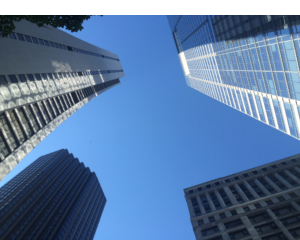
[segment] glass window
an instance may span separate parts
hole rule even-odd
[[[273,100],[274,109],[276,117],[278,124],[279,129],[285,132],[286,132],[284,123],[283,121],[281,109],[279,101],[275,100]]]
[[[18,143],[17,143],[13,132],[8,122],[4,113],[0,114],[0,124],[6,136],[6,140],[8,144],[12,149],[16,149],[18,147]]]
[[[27,81],[25,75],[24,74],[20,74],[19,77],[20,81],[22,82],[26,82]]]
[[[16,131],[16,133],[18,136],[19,140],[21,144],[25,141],[25,137],[23,133],[22,128],[20,125],[14,112],[12,110],[7,112],[9,114],[11,121],[11,123],[14,127]]]
[[[295,117],[293,109],[291,105],[292,104],[286,103],[284,103],[284,105],[289,126],[291,135],[295,137],[299,138],[298,129],[298,127],[295,121]]]
[[[44,45],[44,43],[42,39],[38,39],[39,43],[42,45]]]
[[[234,187],[235,186],[233,186],[229,187],[229,188],[236,199],[239,203],[243,203],[244,201],[241,197],[239,193],[238,193]]]
[[[54,44],[53,43],[49,41],[49,45],[52,47],[54,47]]]
[[[276,234],[267,236],[262,238],[262,240],[287,240],[287,239],[282,233],[278,233]]]
[[[11,39],[16,39],[16,37],[14,33],[12,31],[9,35]]]
[[[228,229],[233,228],[244,224],[243,223],[240,219],[237,220],[235,220],[230,222],[224,223],[226,229]]]
[[[231,233],[229,233],[229,236],[231,240],[236,239],[238,239],[249,235],[248,231],[245,229],[235,232]]]
[[[37,38],[33,37],[32,38],[33,42],[36,44],[38,44]]]
[[[53,77],[51,73],[49,73],[47,74],[50,79],[53,80]]]
[[[22,41],[26,41],[25,40],[22,34],[17,33],[18,39]]]
[[[32,122],[33,126],[32,125],[34,132],[37,132],[39,130],[39,126],[34,116],[33,115],[31,108],[29,106],[25,106],[23,107],[24,111],[24,112],[28,119]]]
[[[276,224],[273,222],[269,223],[263,225],[257,226],[255,227],[256,231],[260,234],[269,233],[267,232],[273,231],[273,230],[278,228]]]
[[[32,129],[31,131],[30,125],[26,117],[25,116],[24,110],[22,108],[18,108],[17,110],[20,117],[20,119],[25,129],[25,132],[26,130],[28,136],[31,137],[33,134]]]
[[[41,79],[42,81],[40,74],[35,74],[36,79],[40,81]]]
[[[15,75],[9,75],[10,82],[13,83],[18,83],[18,81]]]
[[[300,216],[299,214],[291,217],[290,217],[282,219],[279,220],[284,224],[282,225],[287,226],[298,223],[300,222]]]
[[[1,133],[0,136],[0,160],[4,160],[4,159],[9,153],[9,151],[5,144]]]
[[[46,46],[50,46],[48,41],[46,40],[44,40]]]
[[[202,236],[208,236],[213,234],[217,232],[219,232],[219,228],[216,226],[214,227],[202,230],[202,232],[201,230]]]
[[[0,75],[0,85],[7,85],[8,83],[4,75]]]
[[[191,200],[194,210],[196,216],[200,216],[201,214],[201,212],[196,198],[191,198]]]
[[[32,104],[32,105],[36,115],[40,122],[42,126],[42,127],[46,125],[45,121],[42,115],[38,106],[37,107],[37,103],[36,103]]]
[[[31,74],[27,74],[28,79],[31,81],[35,81],[33,75]]]
[[[263,103],[264,103],[267,116],[269,122],[269,126],[270,125],[274,127],[275,126],[273,118],[273,116],[270,103],[269,104],[269,99],[264,97],[263,98]]]
[[[26,41],[32,43],[32,41],[30,37],[26,35],[25,34]]]
[[[205,195],[201,195],[203,196],[200,196],[200,199],[202,203],[206,213],[210,213],[212,211],[207,200]]]

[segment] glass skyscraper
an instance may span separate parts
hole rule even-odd
[[[63,149],[46,155],[39,158],[8,182],[0,188],[0,239],[93,239],[106,202],[106,198],[95,173],[78,161],[68,150]]]
[[[0,37],[0,153],[0,181],[38,144],[57,127],[80,108],[97,96],[120,83],[119,78],[123,77],[124,73],[118,56],[115,54],[74,37],[65,32],[50,26],[39,27],[29,22],[23,20],[15,23],[16,29],[6,38]]]
[[[300,49],[300,16],[268,16],[223,16],[219,16],[167,16],[169,23],[179,55],[187,85],[221,102],[295,138],[300,139],[300,81],[299,77]]]

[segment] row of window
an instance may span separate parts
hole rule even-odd
[[[108,87],[119,82],[119,79],[89,87],[66,94],[51,98],[32,104],[14,109],[0,114],[0,144],[1,148],[0,153],[0,161],[4,160],[12,152],[38,131],[75,104],[87,97],[90,96],[101,89]],[[14,121],[10,120],[13,115]]]
[[[257,223],[271,219],[271,218],[267,212],[263,212],[265,213],[261,213],[254,215],[248,217],[252,224],[255,224],[254,228],[260,236],[272,232],[279,227],[272,221],[258,225]],[[291,205],[284,207],[278,209],[272,210],[276,215],[277,217],[282,217],[278,220],[280,220],[285,227],[293,226],[300,222],[300,214],[295,215],[282,218],[283,217],[282,216],[297,212]],[[241,219],[237,219],[232,221],[224,223],[225,230],[228,230],[239,227],[244,225]],[[213,226],[215,227],[211,227],[201,230],[202,237],[205,237],[216,233],[220,231],[218,226]],[[240,230],[233,232],[234,233],[229,232],[230,239],[237,239],[248,235],[246,229],[242,229],[244,230]],[[289,230],[294,236],[298,236],[299,230],[299,226]],[[270,239],[268,235],[266,239]]]
[[[71,72],[50,73],[34,74],[29,74],[9,75],[7,77],[3,75],[0,75],[0,86],[2,85],[6,85],[14,83],[23,83],[29,81],[35,82],[33,81],[50,80],[66,78],[75,78],[79,76],[86,76],[104,74],[112,73],[123,72],[123,70],[103,70],[101,71],[91,71]]]
[[[255,176],[256,175],[263,173],[264,174],[269,171],[275,170],[280,168],[285,167],[290,164],[293,164],[299,162],[299,159],[291,159],[290,161],[286,161],[278,163],[276,163],[268,167],[265,167],[259,170],[255,170],[247,173],[242,174],[241,176],[237,176],[220,181],[216,181],[216,182],[209,184],[204,185],[206,186],[198,187],[197,190],[190,190],[186,193],[190,194],[194,194],[196,192],[202,192],[202,191],[211,189],[211,188],[220,186],[222,184],[227,184],[235,181],[239,181],[246,178]],[[297,174],[296,171],[293,171],[293,173]],[[300,177],[298,177],[299,178],[300,180]]]
[[[99,57],[114,60],[119,61],[119,59],[111,57],[101,54],[95,53],[88,51],[76,48],[70,46],[66,46],[62,44],[57,43],[50,41],[29,36],[18,33],[13,32],[9,34],[9,37],[12,39],[23,41],[25,42],[37,44],[49,47],[51,47],[63,50],[73,51],[79,53],[97,57]],[[1,35],[1,31],[0,33]]]
[[[294,169],[289,170],[281,171],[275,174],[271,174],[264,177],[257,178],[257,179],[234,185],[230,186],[229,187],[230,192],[238,203],[243,203],[249,201],[282,191],[295,187],[299,186],[300,178],[300,173]],[[219,196],[223,201],[226,207],[232,206],[234,203],[228,198],[227,194],[223,189],[219,189],[214,192],[211,192],[206,195],[200,195],[199,199],[205,212],[203,214],[200,209],[199,204],[196,198],[191,198],[192,203],[196,216],[209,213],[213,211],[209,202],[210,200],[217,211],[223,208],[216,194],[219,194]],[[293,179],[298,179],[298,182],[297,182]],[[257,196],[252,193],[256,192]],[[241,195],[242,192],[245,195]],[[294,192],[292,195],[295,196]]]

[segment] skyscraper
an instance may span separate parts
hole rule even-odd
[[[39,143],[58,126],[81,107],[103,92],[120,83],[119,78],[124,76],[121,64],[117,55],[88,43],[50,26],[40,27],[25,20],[15,23],[16,29],[6,38],[0,38],[0,160],[0,181]]]
[[[300,49],[300,16],[259,16],[255,15],[249,16],[223,16],[167,16],[181,62],[187,85],[209,96],[297,139],[300,137],[300,121],[299,117],[300,111],[300,81],[299,77]]]
[[[106,199],[96,175],[87,168],[75,158],[65,150],[64,149],[45,155],[39,158],[8,182],[0,188],[0,239],[93,239],[105,205]]]
[[[292,240],[300,238],[300,154],[234,174],[203,183],[195,186],[184,189],[185,196],[189,211],[194,232],[197,240],[227,240],[231,239]]]

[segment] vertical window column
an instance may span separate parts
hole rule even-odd
[[[237,184],[234,184],[234,185],[230,187],[230,189],[235,196],[239,203],[242,203],[246,201],[249,201],[245,194],[244,193],[241,189]]]
[[[206,196],[209,201],[210,202],[211,202],[211,207],[213,210],[214,211],[222,209],[222,207],[219,201],[214,192],[210,192],[210,193],[206,195],[208,196]],[[211,198],[211,201],[210,200]]]
[[[191,214],[192,212],[191,216],[200,216],[202,213],[201,212],[196,198],[192,198],[188,200],[188,204],[190,207],[189,206],[189,210],[192,206],[193,212],[190,211]],[[190,201],[190,205],[189,203]]]
[[[38,131],[40,128],[36,119],[34,115],[33,116],[32,108],[29,106],[24,106],[23,105],[22,110],[24,110],[24,114],[27,118],[30,125],[33,130],[34,133]]]
[[[200,196],[200,204],[201,202],[205,210],[205,213],[209,213],[213,211],[212,210],[208,201],[205,195],[201,195],[203,196]]]
[[[243,182],[243,183],[246,188],[254,198],[258,198],[260,197],[258,193],[262,194],[262,190],[261,192],[260,190],[254,182],[250,181],[249,183],[246,181]]]
[[[265,176],[263,180],[264,180],[268,183],[267,184],[271,186],[271,188],[278,192],[283,191],[267,176]],[[271,192],[269,193],[272,193],[269,189],[267,189]]]
[[[4,160],[6,156],[10,153],[10,149],[7,143],[4,139],[4,136],[2,135],[1,126],[0,129],[0,162]]]
[[[198,204],[198,205],[202,214],[206,214],[204,213],[206,212],[201,200],[199,196],[199,195],[196,196]]]
[[[288,189],[279,179],[279,178],[274,176],[275,174],[274,175],[270,175],[268,176],[270,180],[276,184],[280,189],[280,191],[286,190]]]
[[[41,113],[41,112],[36,103],[32,104],[30,106],[32,109],[33,114],[34,112],[35,118],[38,122],[39,124],[39,128],[43,128],[46,124],[46,123]]]
[[[292,179],[288,178],[288,176],[281,172],[277,172],[279,173],[274,173],[275,177],[288,188],[293,188],[294,183],[295,184],[297,185]]]
[[[25,132],[16,116],[15,112],[12,110],[5,112],[7,119],[9,123],[10,124],[16,138],[20,146],[25,140]]]
[[[234,195],[231,191],[228,186],[224,186],[224,188],[223,188],[226,194],[233,205],[235,205],[239,203],[237,199],[236,199]],[[223,198],[221,191],[220,192],[220,193]]]
[[[259,179],[255,179],[254,182],[259,188],[260,189],[261,189],[264,194],[267,195],[271,195],[271,194],[267,188],[259,181],[257,180]]]
[[[33,129],[31,127],[29,123],[29,121],[26,117],[23,111],[23,108],[19,107],[21,108],[16,109],[16,115],[20,121],[24,129],[26,137],[29,138],[33,135]]]
[[[292,181],[295,181],[300,187],[300,179],[298,179],[297,175],[293,174],[294,170],[288,171],[290,170],[284,170],[284,173],[290,178],[294,180]]]
[[[17,141],[16,137],[13,132],[10,125],[8,125],[8,122],[5,114],[3,113],[1,114],[0,115],[0,130],[2,134],[1,134],[9,147],[11,153],[12,152],[19,146],[19,144]]]
[[[218,200],[221,206],[221,208],[226,208],[226,205],[223,199],[222,198],[222,197],[219,192],[218,190],[214,190],[214,193]],[[226,197],[229,202],[230,202],[227,196]]]

